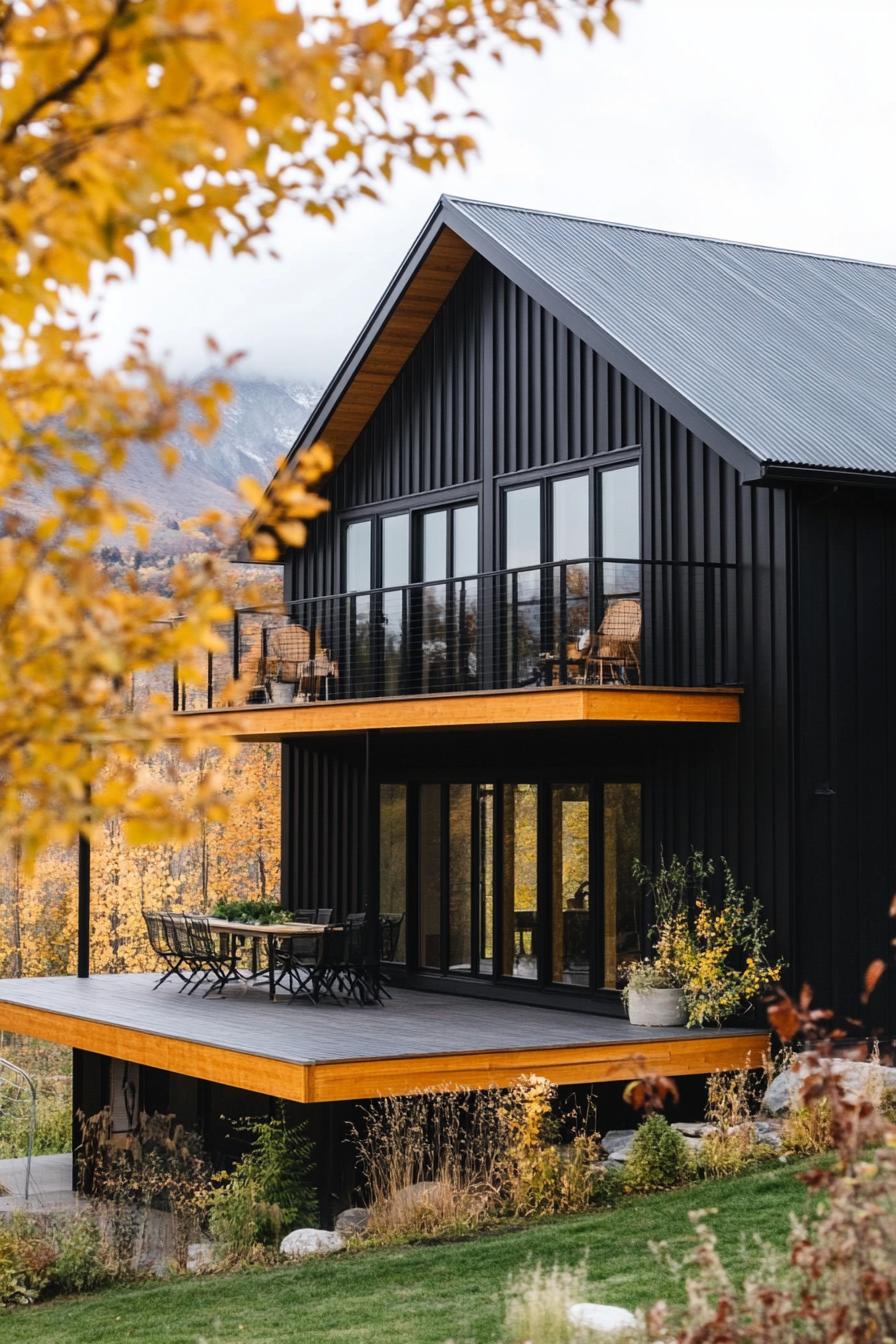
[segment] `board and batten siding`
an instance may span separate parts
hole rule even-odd
[[[726,638],[737,652],[737,678],[745,686],[742,726],[724,735],[697,727],[632,729],[630,760],[643,770],[646,858],[697,848],[728,857],[739,877],[759,894],[777,931],[779,952],[793,963],[792,743],[793,739],[789,594],[790,500],[785,488],[748,487],[727,461],[478,255],[473,257],[403,370],[325,489],[333,510],[310,526],[308,546],[288,557],[287,597],[320,595],[340,591],[340,515],[391,501],[438,502],[438,491],[467,487],[479,498],[483,570],[500,565],[497,508],[500,485],[516,474],[641,448],[643,554],[648,559],[724,563],[736,566]],[[334,748],[327,785],[321,752],[288,745],[283,757],[295,758],[285,771],[293,831],[301,820],[294,861],[284,860],[287,887],[301,872],[323,874],[331,854],[341,875],[345,855],[334,856],[332,837],[340,822],[323,822],[323,792],[316,802],[306,790],[333,791],[336,770],[339,817],[348,823],[354,770]],[[601,752],[601,727],[581,737],[583,752]],[[348,900],[352,878],[319,879]],[[681,630],[669,633],[680,645]]]

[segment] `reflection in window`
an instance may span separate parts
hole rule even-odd
[[[640,472],[638,464],[606,470],[600,473],[601,491],[601,553],[616,562],[604,565],[604,587],[606,592],[621,595],[637,596],[641,586],[639,565],[618,563],[625,560],[637,560],[640,556]]]
[[[621,983],[620,970],[627,964],[643,955],[643,927],[640,891],[632,873],[633,862],[641,853],[641,785],[631,783],[604,785],[603,847],[604,851],[604,962],[601,981],[606,988],[618,988]]]
[[[419,791],[420,832],[419,839],[419,955],[421,966],[432,969],[441,969],[441,864],[442,846],[441,823],[441,784],[422,784]]]
[[[402,784],[382,784],[380,789],[379,862],[379,899],[381,915],[402,916],[394,961],[401,963],[405,962],[407,894],[406,873],[406,786]]]
[[[502,912],[503,940],[501,966],[502,974],[529,979],[537,978],[538,937],[537,932],[537,857],[538,829],[537,786],[533,784],[512,784],[503,786],[502,882]]]
[[[575,667],[580,653],[580,642],[590,626],[589,565],[585,564],[569,564],[562,573],[559,567],[552,570],[553,599],[552,606],[554,633],[551,644],[558,657],[564,644],[567,661]],[[589,535],[589,496],[588,479],[585,475],[557,478],[552,483],[552,560],[585,560],[590,554]]]
[[[551,786],[551,842],[552,982],[587,986],[589,982],[590,953],[589,918],[589,790],[585,784]]]
[[[478,882],[479,908],[478,956],[480,975],[491,975],[493,967],[494,870],[494,786],[489,784],[477,785],[479,825],[478,846],[479,867]]]
[[[465,784],[450,784],[448,791],[449,840],[448,855],[448,961],[450,970],[470,972],[471,967],[471,900],[472,878],[472,786]]]
[[[542,645],[541,538],[541,488],[537,485],[510,489],[504,495],[505,521],[505,564],[508,569],[519,571],[506,579],[507,649],[509,664],[506,674],[510,685],[524,685],[536,679]]]

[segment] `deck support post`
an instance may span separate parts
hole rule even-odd
[[[91,850],[89,837],[81,831],[78,838],[78,902],[77,925],[77,978],[88,978],[90,974],[90,890]]]

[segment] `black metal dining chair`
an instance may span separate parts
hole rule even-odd
[[[183,973],[184,960],[173,943],[165,914],[160,911],[144,911],[143,915],[150,945],[153,951],[163,962],[167,968],[153,986],[155,991],[173,975],[188,983],[189,977]]]

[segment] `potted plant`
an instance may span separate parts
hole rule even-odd
[[[673,1025],[686,1021],[688,1026],[718,1025],[748,1011],[763,992],[778,982],[784,965],[769,958],[771,931],[758,900],[738,885],[725,858],[719,860],[720,888],[713,895],[711,885],[717,865],[697,850],[683,860],[676,855],[654,873],[636,861],[634,875],[653,902],[655,924],[651,930],[652,956],[644,963],[635,963],[629,974],[625,994],[631,1021],[643,1025]],[[646,1005],[645,998],[661,994],[670,1014],[673,1000],[683,1002],[685,1014],[676,1020],[658,1016],[664,1010],[659,1000]]]
[[[631,963],[625,970],[626,982],[622,991],[631,1024],[649,1026],[681,1026],[687,1021],[688,1013],[687,1003],[677,975],[669,968],[656,961],[644,960]]]

